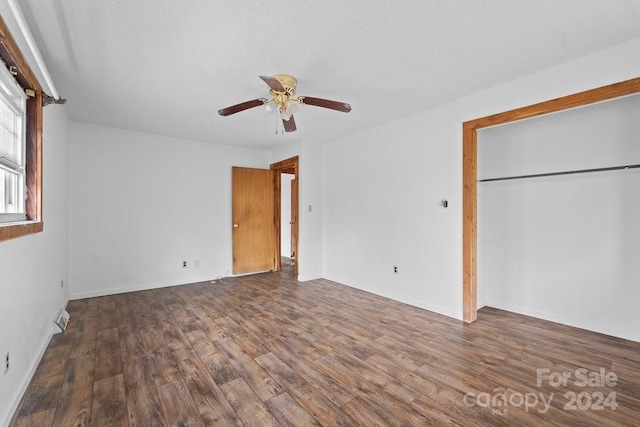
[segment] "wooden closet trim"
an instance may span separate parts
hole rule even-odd
[[[640,77],[625,81],[519,108],[472,120],[463,123],[463,320],[469,324],[477,319],[477,130],[483,128],[507,123],[579,107],[616,98],[634,94],[640,92]]]

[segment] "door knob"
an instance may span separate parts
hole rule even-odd
[[[233,224],[233,228],[237,228],[240,226],[237,224]]]

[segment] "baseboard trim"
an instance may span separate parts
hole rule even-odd
[[[439,306],[426,303],[422,301],[410,299],[397,299],[395,300],[427,311],[428,311],[448,317],[454,319],[462,321],[463,320],[462,313],[449,309]]]
[[[540,319],[554,322],[586,330],[611,336],[636,342],[640,342],[640,335],[637,331],[623,330],[607,326],[589,322],[576,321],[561,315],[546,312],[515,305],[501,303],[490,300],[486,302],[486,306],[515,313],[533,317]]]
[[[386,294],[355,285],[344,283],[346,282],[339,279],[331,278],[324,278],[327,280],[346,286],[363,291],[401,303],[451,318],[462,321],[462,306],[459,311],[432,304],[417,299],[409,298],[403,298],[395,296],[386,295]]]
[[[134,286],[129,286],[118,288],[107,289],[75,293],[71,293],[70,299],[73,300],[98,297],[125,293],[142,291],[154,289],[158,289],[168,287],[179,286],[196,283],[209,282],[215,280],[215,278],[211,279],[206,279],[194,282],[186,283],[153,284]]]
[[[3,427],[8,427],[11,422],[20,403],[47,349],[53,335],[59,332],[59,328],[55,324],[53,319],[52,319],[48,333],[41,345],[36,358],[32,360],[21,386],[18,392],[15,396],[8,410],[6,417],[0,425]],[[69,301],[67,298],[61,308],[61,309],[65,309]]]

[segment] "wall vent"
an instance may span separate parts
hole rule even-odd
[[[64,309],[62,309],[58,315],[55,321],[55,323],[60,329],[62,333],[66,328],[68,324],[70,317],[69,313]]]

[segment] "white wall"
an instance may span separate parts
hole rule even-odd
[[[44,228],[43,232],[7,241],[0,242],[0,311],[2,318],[0,325],[0,356],[4,362],[5,352],[10,351],[10,371],[0,378],[0,425],[7,425],[29,382],[55,328],[53,322],[59,310],[65,306],[68,296],[68,122],[63,106],[49,106],[44,108],[43,137],[44,141],[43,162],[43,210]],[[60,288],[64,280],[64,288]]]
[[[323,178],[324,232],[323,237],[324,277],[460,319],[462,311],[462,122],[469,120],[640,76],[640,38],[632,41],[454,101],[441,106],[341,138],[325,145]],[[438,205],[442,198],[449,199],[449,208],[445,210]],[[392,265],[399,265],[399,275],[392,274]]]
[[[229,275],[232,269],[231,216],[231,167],[236,166],[269,168],[270,152],[236,148],[123,130],[72,121],[70,127],[70,283],[72,299],[201,281]],[[188,261],[188,268],[182,268],[182,260]],[[198,259],[200,267],[193,265]]]
[[[478,180],[486,179],[534,174],[608,167],[640,163],[640,145],[637,140],[640,133],[640,94],[629,96],[556,113],[485,129],[478,130]]]
[[[479,305],[488,305],[617,336],[640,341],[640,313],[632,304],[640,299],[640,265],[636,261],[640,255],[640,169],[480,183],[478,189],[478,282]],[[620,99],[480,131],[478,139],[479,179],[640,164],[640,119],[640,94]]]
[[[640,220],[640,170],[634,170],[551,177],[482,184],[479,190],[478,255],[478,290],[487,305],[628,339],[640,341],[640,314],[635,303],[640,300]]]
[[[459,211],[460,144],[456,142],[460,121],[434,110],[430,113],[398,120],[326,145],[324,152],[324,277],[345,284],[454,317],[458,316],[458,300],[461,296],[460,268],[461,238]],[[450,207],[445,210],[438,205],[443,197],[450,201]],[[398,274],[393,273],[393,265],[398,265]]]
[[[323,200],[322,196],[323,186],[323,149],[322,144],[308,140],[303,142],[301,149],[300,160],[299,187],[299,236],[297,260],[298,266],[298,281],[308,281],[323,277]]]

